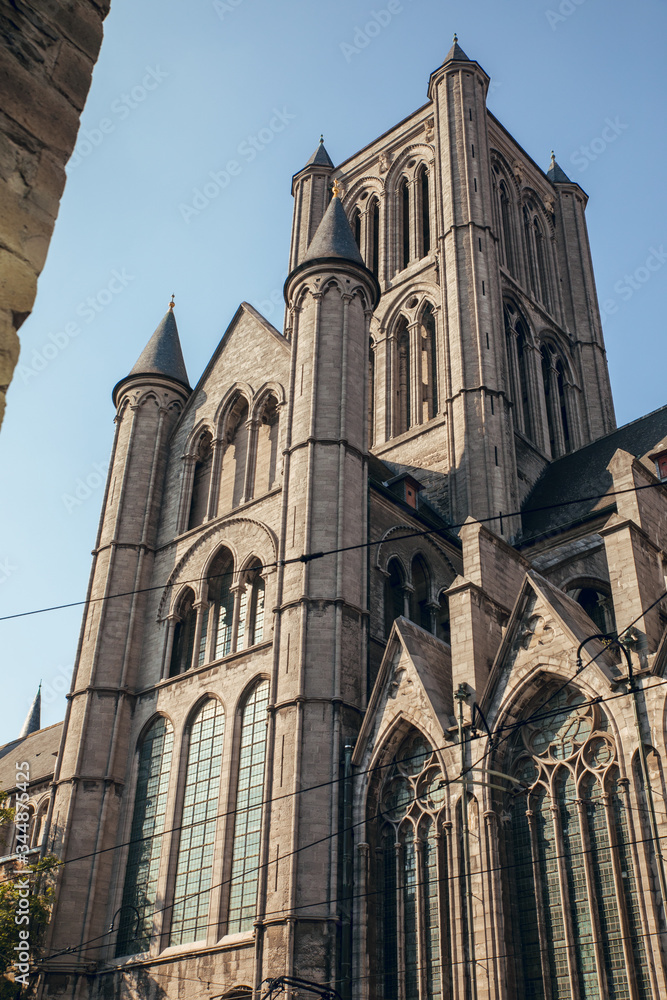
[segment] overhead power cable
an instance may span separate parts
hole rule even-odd
[[[92,605],[98,603],[135,595],[165,590],[169,586],[182,586],[199,583],[199,579],[168,582],[144,588],[139,588],[112,594],[0,616],[0,622],[60,610]],[[475,520],[478,524],[484,524],[514,517],[532,513],[544,512],[575,504],[656,488],[667,488],[667,484],[659,482],[634,487],[576,498],[542,506],[493,515]],[[304,554],[252,567],[247,570],[264,569],[300,563],[306,563],[332,555],[371,547],[383,544],[386,538],[379,538],[371,541]],[[399,536],[399,540],[432,535],[445,535],[454,530],[465,527],[466,521],[449,525],[411,531]],[[234,570],[227,573],[215,574],[210,579],[217,579],[234,575]]]

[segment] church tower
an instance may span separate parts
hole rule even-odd
[[[175,422],[191,392],[183,358],[172,304],[129,374],[113,390],[116,430],[72,685],[68,699],[63,748],[54,778],[56,790],[52,806],[50,843],[64,862],[56,907],[49,927],[51,951],[74,947],[105,932],[106,905],[113,852],[104,852],[115,843],[127,753],[127,744],[141,647],[146,588],[150,587],[168,441]],[[77,951],[72,963],[77,969],[87,964],[86,952]],[[66,918],[60,919],[60,909],[66,909]]]
[[[377,281],[365,267],[335,188],[334,196],[305,255],[289,275],[285,287],[292,352],[286,437],[275,643],[274,706],[274,794],[292,795],[271,808],[271,840],[279,860],[267,894],[267,913],[282,909],[283,918],[266,923],[265,969],[285,967],[286,973],[317,981],[336,981],[340,906],[339,879],[340,770],[345,746],[356,737],[366,696],[363,683],[368,631],[368,598],[365,567],[368,532],[367,356],[370,318],[379,296]]]

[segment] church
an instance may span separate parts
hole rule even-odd
[[[41,848],[62,858],[57,896],[39,967],[39,996],[66,1000],[259,998],[272,986],[305,998],[314,989],[347,1000],[653,1000],[667,996],[665,745],[667,610],[667,407],[617,429],[585,218],[587,195],[554,160],[544,172],[485,106],[489,77],[455,40],[442,65],[430,74],[427,103],[345,161],[335,166],[322,142],[292,180],[294,210],[282,332],[243,301],[196,386],[186,371],[173,302],[129,373],[113,389],[116,431],[62,739],[40,821]]]

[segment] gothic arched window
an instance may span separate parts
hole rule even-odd
[[[539,292],[535,257],[534,234],[531,217],[530,206],[524,206],[523,212],[524,237],[527,262],[528,286],[534,297],[539,299]]]
[[[389,767],[382,769],[383,781],[378,793],[379,807],[373,806],[371,819],[376,832],[368,831],[377,846],[375,874],[377,893],[371,894],[369,906],[374,909],[377,926],[377,950],[374,958],[381,985],[376,994],[387,1000],[444,1000],[451,996],[449,972],[451,966],[449,938],[448,891],[449,882],[442,828],[442,810],[446,795],[444,776],[434,751],[421,733],[413,731],[402,742]]]
[[[451,644],[451,636],[450,617],[449,600],[445,591],[441,591],[438,597],[439,610],[436,613],[437,617],[436,628],[436,636],[446,643]]]
[[[276,486],[278,478],[279,420],[278,400],[271,392],[265,399],[258,416],[259,423],[256,432],[255,467],[253,496],[259,497]]]
[[[543,1000],[564,1000],[576,995],[591,1000],[606,1000],[611,997],[650,1000],[652,995],[638,904],[636,880],[628,827],[627,783],[621,781],[615,745],[604,713],[572,687],[543,695],[515,736],[509,759],[512,776],[522,782],[526,792],[505,802],[507,821],[503,828],[509,881],[511,914],[507,925],[513,944],[517,995]]]
[[[167,796],[173,746],[173,733],[169,721],[159,716],[146,732],[139,746],[137,779],[130,835],[130,841],[116,943],[116,956],[131,955],[146,951],[150,948],[157,890]]]
[[[374,275],[377,277],[379,272],[379,232],[380,228],[379,207],[379,201],[376,197],[372,197],[367,210],[367,225],[369,228],[367,244],[370,256],[367,265]]]
[[[361,234],[361,212],[359,208],[355,208],[352,213],[351,221],[351,225],[357,245],[360,251],[362,251]]]
[[[424,559],[420,556],[415,556],[412,563],[412,592],[410,596],[410,619],[427,631],[431,632],[430,587],[430,573]]]
[[[543,304],[551,311],[550,281],[549,276],[547,250],[545,244],[545,237],[542,226],[538,220],[536,215],[533,220],[533,227],[535,248],[536,252],[538,276],[539,280],[539,297]]]
[[[516,272],[513,241],[512,208],[507,186],[503,180],[499,185],[500,213],[502,232],[502,243],[505,265],[510,273],[516,276]]]
[[[209,629],[211,630],[210,643],[210,659],[216,660],[228,655],[232,650],[234,606],[234,566],[232,554],[226,549],[222,549],[212,563],[207,576],[208,592],[208,606],[204,613],[202,627],[202,643],[206,649]]]
[[[217,821],[225,719],[224,710],[216,698],[208,698],[191,719],[187,732],[187,759],[180,820],[178,827],[180,831],[172,899],[170,945],[177,945],[206,939],[208,930],[209,902]]]
[[[397,392],[396,434],[400,434],[408,430],[411,425],[411,369],[410,346],[410,334],[407,328],[407,322],[402,318],[399,324],[397,334],[397,359],[398,363],[397,380]]]
[[[422,363],[422,373],[424,388],[424,421],[432,419],[438,414],[438,384],[437,341],[435,315],[432,306],[427,303],[424,308],[421,317]]]
[[[615,618],[610,588],[602,582],[590,581],[585,581],[577,586],[570,585],[566,591],[570,597],[577,601],[595,624],[601,634],[615,634],[616,630]]]
[[[219,510],[223,513],[239,505],[245,498],[245,483],[248,442],[248,404],[244,396],[239,395],[227,416],[225,430],[225,448],[223,460]]]
[[[430,234],[430,208],[429,177],[427,167],[423,166],[418,176],[418,187],[420,203],[421,243],[421,256],[424,257],[430,252],[431,245]]]
[[[541,351],[543,384],[549,432],[549,439],[552,458],[557,457],[571,450],[571,435],[566,388],[566,378],[564,365],[553,346],[544,344]]]
[[[400,183],[398,188],[399,200],[399,207],[401,224],[400,228],[401,232],[401,269],[405,269],[410,262],[411,256],[410,241],[411,243],[410,222],[410,206],[409,185],[407,179],[403,178]]]
[[[229,895],[227,934],[231,934],[252,929],[255,920],[260,859],[260,843],[263,809],[264,777],[266,750],[266,735],[269,681],[261,681],[252,691],[245,703],[242,714],[239,765]]]
[[[524,322],[518,315],[513,305],[507,303],[504,310],[506,341],[515,428],[534,441],[533,421],[531,410],[529,390],[529,355],[528,350],[529,338],[527,328]]]
[[[199,439],[195,453],[196,457],[193,478],[193,483],[188,524],[188,530],[201,524],[207,516],[211,479],[213,451],[212,444],[212,435],[206,430]]]
[[[262,568],[258,561],[254,560],[251,567],[242,574],[241,582],[243,587],[239,601],[239,613],[236,648],[238,651],[250,647],[262,641],[264,629],[264,612],[265,584],[261,572]]]
[[[175,676],[188,670],[192,666],[195,640],[197,614],[194,605],[194,593],[188,588],[180,600],[177,614],[178,620],[175,626],[169,676]]]
[[[389,560],[384,586],[385,634],[388,638],[392,625],[396,618],[405,614],[405,577],[398,559]]]

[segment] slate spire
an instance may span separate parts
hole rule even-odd
[[[41,680],[39,686],[19,736],[19,738],[24,738],[37,731],[41,728]]]
[[[130,379],[143,376],[157,375],[171,379],[190,389],[189,382],[181,347],[174,311],[173,295],[167,312],[157,327],[129,374],[116,385],[113,392],[114,399],[120,386]]]
[[[468,57],[459,45],[456,32],[453,37],[453,43],[448,53],[445,58],[444,63],[447,63],[451,61],[464,61],[468,62],[470,61]]]
[[[553,183],[572,183],[569,177],[565,173],[556,161],[554,152],[552,149],[550,165],[547,174],[548,179]]]
[[[321,135],[319,145],[305,165],[306,166],[321,166],[329,168],[333,168],[333,164],[325,147],[323,141],[323,135]]]
[[[334,195],[326,211],[301,263],[318,259],[330,258],[348,260],[360,265],[365,266],[345,212],[335,186]]]

